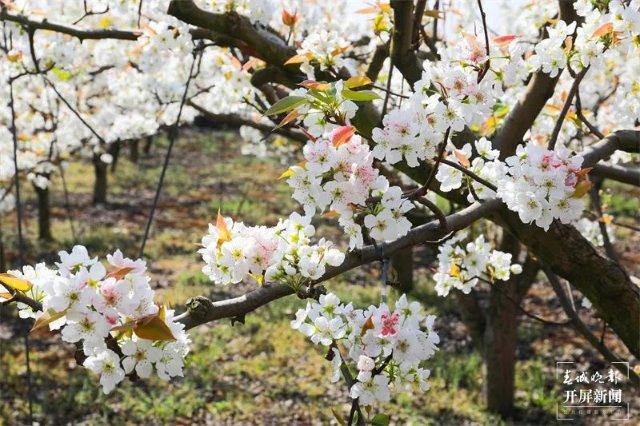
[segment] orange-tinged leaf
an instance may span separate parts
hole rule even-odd
[[[603,214],[599,221],[605,224],[610,224],[612,223],[614,218],[612,215],[604,214]]]
[[[253,58],[249,60],[243,65],[242,66],[242,70],[245,71],[251,70],[251,69],[256,67],[261,62],[260,60],[256,58]]]
[[[5,299],[10,299],[12,296],[12,294],[7,292],[0,292],[0,298]]]
[[[379,7],[377,6],[371,6],[369,7],[363,8],[356,11],[355,12],[355,13],[360,14],[367,14],[376,13],[379,11]]]
[[[495,44],[500,46],[509,44],[514,40],[518,38],[518,36],[513,34],[508,34],[510,35],[505,35],[494,37],[492,40]]]
[[[13,49],[8,52],[7,57],[10,62],[16,62],[23,58],[22,57],[23,55],[21,50]]]
[[[350,89],[363,86],[368,85],[372,83],[371,79],[366,76],[355,76],[350,78],[345,82],[345,86]]]
[[[566,53],[569,53],[571,50],[573,46],[573,38],[574,37],[570,36],[566,38],[564,43],[565,47],[564,49]]]
[[[31,334],[39,330],[43,329],[51,323],[61,318],[67,314],[67,310],[59,312],[50,309],[39,317],[36,320],[33,326],[30,331]]]
[[[462,151],[458,149],[454,149],[454,154],[456,158],[460,163],[460,164],[466,168],[470,167],[470,163],[468,158],[466,154]]]
[[[331,88],[331,84],[324,82],[320,82],[312,80],[306,80],[302,82],[299,85],[308,89],[321,91],[325,91]]]
[[[579,171],[576,174],[576,175],[579,179],[580,180],[586,178],[587,174],[594,168],[592,167],[586,167],[588,168],[583,168]]]
[[[368,330],[375,328],[374,327],[372,316],[370,316],[364,323],[361,331],[360,336],[364,336],[364,335],[367,331]]]
[[[276,129],[284,126],[294,121],[298,118],[300,114],[299,113],[295,108],[294,110],[290,111],[276,127]]]
[[[593,184],[587,179],[581,181],[577,183],[575,187],[574,192],[571,196],[571,197],[576,198],[580,198],[583,196],[592,188]]]
[[[309,53],[295,55],[287,60],[284,64],[284,65],[297,64],[312,60],[315,56],[313,54],[309,52]]]
[[[32,284],[28,281],[14,276],[14,275],[7,273],[0,273],[0,281],[5,287],[9,287],[15,290],[23,292],[30,290],[32,288]]]
[[[133,331],[138,337],[149,340],[158,341],[175,340],[171,330],[165,322],[164,320],[165,316],[165,307],[162,305],[156,315],[152,315],[143,319],[136,321],[133,327]]]
[[[299,18],[299,14],[295,12],[291,13],[285,9],[283,9],[282,12],[281,16],[283,24],[289,27],[293,27],[295,25]]]
[[[231,240],[231,234],[228,228],[224,217],[220,214],[220,210],[218,213],[216,223],[216,227],[219,231],[218,240],[218,247],[223,243]]]
[[[596,37],[600,37],[612,32],[613,30],[613,22],[609,22],[602,25],[596,29],[592,35]]]
[[[120,280],[124,278],[127,274],[135,269],[136,268],[130,267],[123,267],[121,268],[111,272],[106,275],[106,278],[115,278],[116,280]]]
[[[343,53],[349,49],[351,47],[349,46],[345,46],[343,47],[339,47],[334,49],[331,53],[332,56],[337,56]]]
[[[323,214],[323,217],[330,219],[333,219],[339,217],[340,215],[337,211],[333,210],[329,210]]]
[[[332,132],[331,136],[331,140],[334,146],[337,147],[349,141],[354,134],[356,129],[352,126],[342,126]]]

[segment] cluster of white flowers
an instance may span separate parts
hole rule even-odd
[[[567,52],[565,49],[565,39],[575,31],[576,23],[574,22],[568,25],[562,20],[558,20],[555,24],[547,27],[548,37],[539,42],[535,47],[535,53],[530,57],[528,62],[532,69],[540,69],[551,77],[557,76],[560,70],[564,69],[567,65]]]
[[[508,208],[518,213],[521,220],[525,223],[535,222],[537,226],[547,230],[554,219],[559,219],[563,223],[572,223],[581,217],[584,206],[584,200],[582,196],[590,184],[585,180],[588,169],[581,169],[583,158],[578,155],[571,155],[569,151],[563,148],[558,148],[554,151],[548,150],[530,141],[526,146],[519,145],[515,155],[506,159],[507,166],[507,176],[497,181],[498,191],[498,196],[507,204]]]
[[[419,161],[433,158],[448,128],[452,132],[462,131],[465,126],[479,126],[490,116],[497,97],[501,94],[501,88],[493,73],[486,73],[482,81],[478,82],[478,69],[487,59],[484,49],[475,38],[469,38],[466,43],[446,52],[451,58],[434,64],[425,60],[422,78],[415,85],[416,90],[401,108],[390,111],[383,119],[383,128],[373,129],[373,140],[377,143],[372,152],[376,158],[394,164],[404,159],[410,167],[418,167]]]
[[[483,235],[468,243],[463,247],[460,242],[467,238],[466,232],[462,232],[441,246],[438,258],[438,271],[434,276],[436,293],[440,296],[447,296],[453,287],[467,294],[476,286],[481,278],[492,283],[496,280],[508,280],[512,274],[519,274],[523,270],[519,264],[512,264],[512,254],[492,249],[490,244],[486,242]]]
[[[390,400],[392,391],[410,391],[414,386],[423,392],[429,389],[428,379],[430,371],[422,367],[423,361],[433,357],[440,339],[433,328],[434,316],[425,314],[421,305],[416,302],[409,302],[404,294],[398,299],[393,310],[384,303],[377,306],[370,306],[366,309],[354,309],[351,303],[347,305],[343,304],[335,294],[320,295],[319,302],[308,302],[306,308],[298,310],[291,326],[309,337],[313,343],[329,347],[329,357],[332,361],[333,371],[332,382],[336,382],[340,379],[341,367],[356,367],[357,371],[355,382],[350,389],[350,395],[353,399],[358,398],[360,405],[370,406],[378,402],[386,402]]]
[[[135,370],[138,376],[145,378],[150,377],[154,365],[159,377],[166,380],[175,376],[181,376],[185,357],[189,350],[190,341],[184,330],[184,325],[174,320],[174,311],[157,305],[154,301],[154,291],[150,286],[145,261],[125,258],[119,250],[107,257],[108,264],[115,268],[110,274],[98,258],[90,258],[85,246],[74,246],[71,252],[60,251],[57,269],[50,269],[43,263],[33,266],[26,266],[21,270],[8,271],[11,275],[28,281],[32,286],[27,292],[28,296],[42,304],[42,311],[35,311],[29,306],[18,303],[20,318],[36,318],[36,323],[51,330],[61,330],[62,341],[81,344],[86,357],[83,366],[100,375],[100,382],[105,393],[109,393],[129,373]],[[138,335],[153,336],[155,331],[147,331],[149,327],[165,329],[165,333],[156,340],[148,340]],[[123,355],[122,359],[106,341],[111,334]]]
[[[235,222],[230,218],[219,216],[216,225],[210,225],[208,234],[202,238],[203,248],[199,250],[206,264],[202,270],[217,284],[228,284],[237,283],[250,276],[260,283],[282,281],[296,288],[304,282],[317,279],[324,275],[327,265],[339,266],[344,261],[344,253],[333,247],[331,242],[322,238],[315,244],[311,244],[311,238],[315,233],[310,217],[292,213],[287,220],[281,220],[275,227],[257,226],[247,226],[240,222]]]
[[[324,71],[328,69],[338,70],[345,65],[351,71],[355,70],[355,61],[349,59],[344,57],[343,53],[349,46],[349,42],[335,31],[320,30],[311,34],[303,39],[300,47],[297,52],[301,59],[304,58],[300,68],[307,76],[307,78],[314,80],[315,76],[314,64],[318,66],[320,70]]]
[[[600,247],[604,245],[604,240],[600,226],[597,221],[594,221],[584,217],[574,223],[574,225],[581,235],[595,246]],[[605,218],[599,220],[604,220],[605,225],[610,242],[615,242],[615,236],[612,228],[608,221],[609,216],[605,216]]]
[[[470,171],[491,183],[498,182],[506,174],[506,167],[504,163],[498,160],[499,151],[492,148],[491,142],[484,137],[471,144],[467,143],[459,151],[452,146],[449,148],[456,153],[449,158],[450,161],[468,169]],[[469,190],[468,199],[469,202],[473,202],[475,197],[481,199],[485,199],[495,197],[496,193],[490,188],[467,175],[460,170],[446,164],[441,164],[439,167],[435,177],[441,184],[440,189],[445,192],[451,191],[462,187],[464,182],[472,186],[473,192]],[[472,161],[469,161],[473,154],[474,149],[477,154]]]
[[[321,138],[308,142],[303,149],[305,161],[302,166],[292,166],[289,171],[290,176],[287,182],[294,190],[293,198],[300,202],[308,214],[312,215],[318,210],[322,212],[328,209],[339,216],[339,222],[349,239],[349,248],[362,247],[363,243],[362,227],[356,222],[356,215],[361,214],[364,218],[364,224],[372,238],[378,241],[390,241],[405,235],[411,227],[409,220],[405,217],[405,213],[413,208],[412,204],[402,197],[401,187],[390,186],[388,181],[373,164],[374,159],[368,145],[357,135],[352,135],[355,129],[350,126],[343,126],[332,132],[329,138]],[[375,202],[370,202],[371,197],[381,197]]]

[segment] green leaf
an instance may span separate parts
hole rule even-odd
[[[336,420],[339,424],[341,426],[347,426],[347,424],[342,416],[332,407],[331,410]]]
[[[380,98],[378,94],[370,90],[353,91],[345,88],[342,92],[342,96],[346,99],[354,101],[371,101]]]
[[[69,71],[61,69],[57,67],[55,67],[50,71],[61,81],[67,81],[72,77],[72,73]]]
[[[388,426],[390,421],[390,417],[388,414],[380,413],[374,416],[371,422],[372,426]]]
[[[274,104],[268,109],[263,113],[266,115],[271,115],[280,114],[291,110],[307,102],[307,98],[300,96],[288,96],[288,97],[281,99]]]
[[[372,81],[366,76],[355,76],[346,80],[345,85],[348,89],[351,89],[367,85],[372,84]]]

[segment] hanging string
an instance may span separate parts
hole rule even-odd
[[[375,252],[381,263],[381,277],[382,285],[380,289],[380,303],[387,303],[388,295],[388,289],[389,277],[388,279],[389,264],[390,262],[388,258],[384,256],[384,242],[379,245],[372,239],[373,243]]]
[[[77,235],[75,230],[74,221],[72,214],[70,202],[70,198],[68,189],[64,173],[64,169],[61,164],[58,165],[62,184],[64,196],[65,207],[67,211],[68,218],[72,237],[74,245],[77,243]]]
[[[188,90],[191,82],[194,76],[194,70],[199,52],[201,54],[204,49],[202,40],[192,53],[193,57],[188,76],[182,96],[177,116],[175,121],[169,132],[169,144],[156,190],[151,210],[149,215],[139,253],[138,257],[142,259],[150,230],[161,191],[171,155],[173,147],[178,135],[179,124],[183,109],[187,99]]]
[[[15,193],[16,206],[18,241],[19,263],[18,263],[20,270],[24,265],[25,260],[24,253],[24,242],[22,224],[23,223],[19,173],[17,158],[18,154],[18,142],[16,124],[16,117],[13,90],[13,80],[9,80],[9,108],[11,112],[11,131],[13,143],[14,180],[16,195]],[[33,411],[31,381],[30,352],[29,337],[27,332],[24,337],[27,392],[29,423],[33,425]]]

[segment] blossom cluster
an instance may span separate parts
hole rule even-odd
[[[8,272],[30,283],[31,287],[27,292],[28,296],[42,304],[42,311],[36,311],[26,304],[18,303],[20,318],[36,318],[36,327],[61,330],[62,341],[81,344],[86,359],[82,365],[100,375],[100,382],[105,393],[109,393],[126,375],[135,371],[139,377],[146,378],[151,376],[154,367],[160,379],[168,380],[175,376],[181,376],[185,357],[189,350],[190,341],[184,330],[184,325],[175,321],[174,311],[157,305],[154,301],[154,291],[151,287],[144,261],[128,259],[119,251],[107,256],[107,263],[115,269],[109,273],[97,257],[91,258],[84,246],[74,246],[71,252],[60,251],[56,269],[50,269],[43,263]],[[116,342],[117,348],[107,343],[111,339]],[[141,337],[141,335],[152,338],[157,335],[153,340]],[[165,330],[160,335],[156,329]]]
[[[320,138],[308,142],[303,149],[305,162],[301,165],[290,167],[287,183],[294,189],[293,198],[302,204],[306,212],[311,215],[318,211],[322,212],[327,209],[339,216],[339,223],[348,237],[350,248],[359,248],[363,246],[362,226],[356,222],[358,215],[363,216],[364,225],[372,239],[379,241],[390,241],[405,235],[411,227],[409,220],[405,217],[405,213],[413,208],[412,204],[402,196],[401,187],[390,186],[389,182],[373,164],[374,158],[367,144],[357,135],[353,135],[354,128],[350,126],[343,126],[332,132],[329,138]],[[377,197],[379,201],[370,201]]]
[[[392,391],[410,391],[414,386],[423,392],[429,389],[428,378],[431,372],[422,366],[423,362],[432,357],[440,340],[433,327],[435,317],[424,313],[422,306],[418,302],[408,302],[406,295],[402,295],[396,302],[393,310],[384,303],[364,309],[355,309],[351,303],[344,305],[335,294],[321,295],[318,302],[314,301],[308,302],[306,307],[297,311],[295,320],[291,321],[291,326],[309,337],[313,343],[328,347],[333,369],[332,382],[340,381],[341,368],[354,368],[358,372],[350,389],[350,396],[364,406],[370,406],[378,402],[390,401]]]
[[[492,113],[492,108],[501,92],[501,87],[493,74],[488,72],[480,82],[477,71],[488,59],[484,49],[475,38],[468,38],[466,44],[448,52],[453,58],[434,64],[425,60],[422,77],[415,85],[416,90],[402,107],[391,111],[383,119],[383,127],[374,129],[372,137],[376,144],[372,152],[376,158],[394,164],[404,159],[410,167],[417,167],[420,161],[433,158],[448,132],[460,132],[467,126],[480,126]]]
[[[519,274],[522,270],[521,265],[512,262],[512,255],[498,250],[493,250],[490,244],[486,242],[482,234],[474,240],[462,247],[461,242],[467,238],[466,232],[461,232],[441,246],[438,256],[438,271],[433,277],[436,283],[435,290],[439,296],[447,296],[453,287],[467,294],[474,288],[481,279],[494,283],[497,280],[507,281],[512,274]]]
[[[572,223],[581,217],[584,206],[584,200],[582,196],[590,186],[586,176],[589,169],[581,169],[583,158],[578,155],[572,155],[567,149],[561,148],[552,151],[531,142],[523,146],[518,147],[515,155],[506,159],[507,167],[507,176],[497,181],[499,197],[505,202],[509,209],[518,213],[523,223],[534,223],[547,231],[554,219],[558,219],[563,223]]]
[[[250,276],[260,283],[282,281],[296,288],[304,282],[317,279],[324,275],[327,265],[339,266],[344,261],[344,253],[333,247],[331,242],[322,238],[315,244],[310,243],[315,231],[310,217],[292,213],[288,219],[280,221],[275,227],[257,226],[247,226],[241,222],[235,222],[230,218],[219,216],[216,225],[210,225],[208,234],[202,238],[202,247],[199,251],[206,264],[202,271],[217,284],[230,284],[237,283]]]

